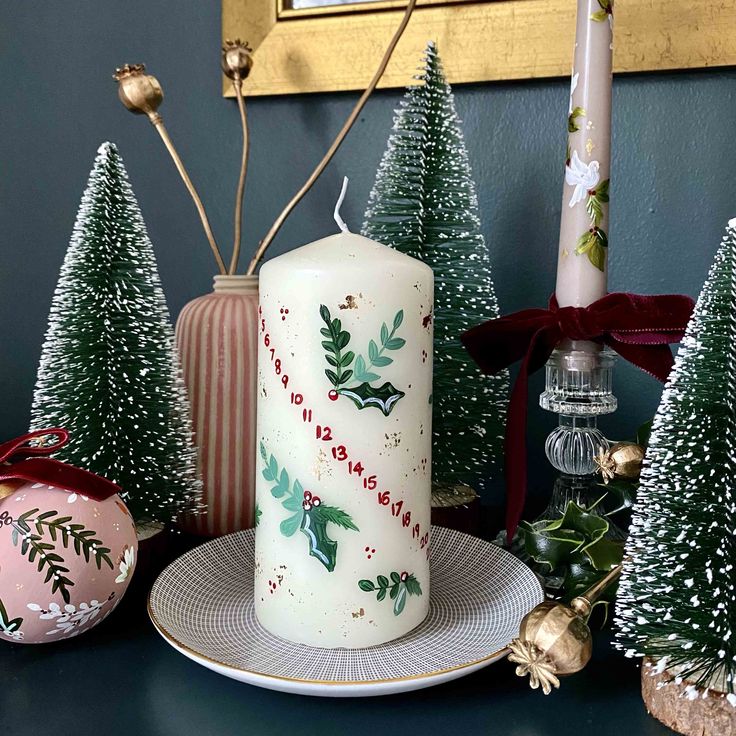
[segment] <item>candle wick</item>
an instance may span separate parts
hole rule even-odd
[[[345,198],[349,181],[347,177],[344,177],[341,191],[334,210],[334,219],[338,226],[342,232],[350,232],[349,228],[340,215],[340,209]]]

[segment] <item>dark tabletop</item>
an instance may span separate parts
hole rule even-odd
[[[307,736],[362,736],[501,734],[508,736],[595,735],[651,736],[672,733],[647,715],[640,698],[638,667],[610,647],[610,633],[597,631],[594,658],[584,672],[563,680],[560,690],[547,697],[514,675],[513,666],[504,660],[461,679],[429,689],[378,698],[308,698],[256,688],[225,678],[192,662],[166,644],[147,619],[143,590],[129,594],[109,619],[74,640],[42,645],[22,645],[0,642],[0,722],[3,734],[116,736],[237,734]]]

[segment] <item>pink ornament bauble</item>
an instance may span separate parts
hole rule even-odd
[[[0,486],[0,640],[28,643],[41,643],[70,638],[91,628],[105,618],[117,605],[126,591],[136,565],[138,546],[134,521],[118,494],[99,500],[44,484],[15,481]]]

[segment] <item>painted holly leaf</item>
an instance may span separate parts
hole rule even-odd
[[[588,196],[586,203],[586,209],[594,227],[599,226],[603,218],[603,205],[609,202],[609,180],[607,179],[599,184]]]
[[[330,573],[335,569],[338,543],[328,536],[326,527],[328,522],[318,514],[314,513],[319,507],[303,513],[301,524],[301,531],[309,539],[309,554],[319,560]]]
[[[599,22],[604,22],[609,14],[604,10],[600,10],[595,12],[590,16],[592,21]]]
[[[576,245],[575,251],[577,255],[586,255],[593,266],[602,271],[605,271],[606,251],[608,245],[608,241],[606,233],[598,227],[593,227],[580,236]]]
[[[358,584],[361,590],[365,592],[370,592],[375,591],[376,587],[372,581],[367,579],[360,579]]]
[[[385,416],[389,415],[398,401],[405,395],[405,392],[399,391],[388,381],[378,388],[374,388],[369,383],[365,382],[356,387],[344,388],[339,389],[338,393],[351,399],[359,409],[374,407],[380,409]]]
[[[573,107],[573,109],[568,118],[568,132],[572,133],[576,132],[580,130],[580,126],[576,122],[577,118],[582,117],[586,115],[585,109],[579,106]],[[568,156],[569,159],[569,153]]]
[[[399,310],[394,318],[393,325],[393,330],[396,331],[401,325],[403,321],[404,315],[403,310]]]
[[[257,503],[255,506],[255,526],[258,527],[262,515],[262,511]]]

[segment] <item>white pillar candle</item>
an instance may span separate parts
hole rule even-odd
[[[267,262],[260,271],[258,431],[260,454],[258,459],[255,594],[257,619],[267,630],[288,640],[319,647],[365,647],[389,641],[413,629],[426,618],[429,602],[429,545],[430,511],[433,273],[425,264],[368,239],[345,231],[297,249]]]
[[[556,295],[559,306],[585,307],[607,293],[608,233],[608,211],[610,160],[613,0],[578,0],[576,38],[568,123],[569,134],[562,208]]]

